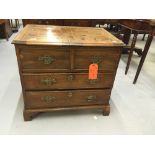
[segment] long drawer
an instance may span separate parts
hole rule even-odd
[[[113,84],[114,78],[114,74],[110,73],[99,73],[98,76],[97,80],[89,80],[88,77],[88,73],[46,73],[36,74],[27,73],[23,74],[23,79],[24,85],[26,90],[40,90],[59,89],[70,89],[95,88],[111,88]]]
[[[25,94],[26,103],[25,108],[28,109],[46,108],[59,107],[67,107],[72,106],[93,105],[97,105],[108,104],[109,99],[111,90],[109,89],[105,89],[101,90],[79,90],[61,91],[26,91]]]

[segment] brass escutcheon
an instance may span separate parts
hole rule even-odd
[[[91,62],[94,63],[98,64],[102,62],[103,60],[101,59],[104,59],[100,56],[92,56],[91,58]]]
[[[67,79],[70,81],[74,80],[74,75],[70,74],[71,75],[68,75]]]

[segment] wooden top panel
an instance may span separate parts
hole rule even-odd
[[[38,25],[27,25],[15,38],[12,43],[15,44],[37,45],[65,45],[84,46],[122,46],[124,45],[123,42],[118,39],[108,32],[102,28],[81,27],[61,26]]]

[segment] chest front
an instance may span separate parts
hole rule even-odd
[[[62,45],[56,44],[52,45],[45,45],[37,44],[33,45],[29,44],[16,44],[16,50],[19,67],[20,74],[25,106],[24,109],[24,117],[25,121],[33,119],[31,118],[40,112],[52,111],[55,110],[99,108],[102,109],[104,115],[109,115],[110,109],[109,101],[111,92],[113,85],[119,61],[121,52],[121,46],[94,46],[86,44],[86,46],[82,44],[77,41],[71,42],[71,37],[68,37],[69,43],[66,45]],[[95,63],[98,67],[97,74],[97,78],[91,80],[89,76],[90,72],[89,66]],[[63,34],[66,35],[67,33]]]

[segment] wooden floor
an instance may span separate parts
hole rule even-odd
[[[155,66],[155,39],[154,39],[140,75],[136,85],[133,85],[132,82],[136,72],[138,61],[139,63],[140,58],[135,54],[131,63],[129,71],[127,75],[124,74],[126,61],[127,61],[127,56],[122,56],[119,66],[110,102],[111,104],[111,113],[109,117],[102,116],[102,111],[101,113],[95,110],[79,111],[62,111],[58,112],[46,113],[40,115],[30,122],[24,122],[22,114],[23,104],[23,99],[21,93],[21,87],[19,78],[16,58],[14,46],[10,43],[15,36],[16,35],[12,35],[8,42],[5,40],[0,40],[0,70],[2,74],[0,74],[0,134],[155,134]],[[137,46],[143,47],[145,42],[141,40],[142,36],[138,36]]]

